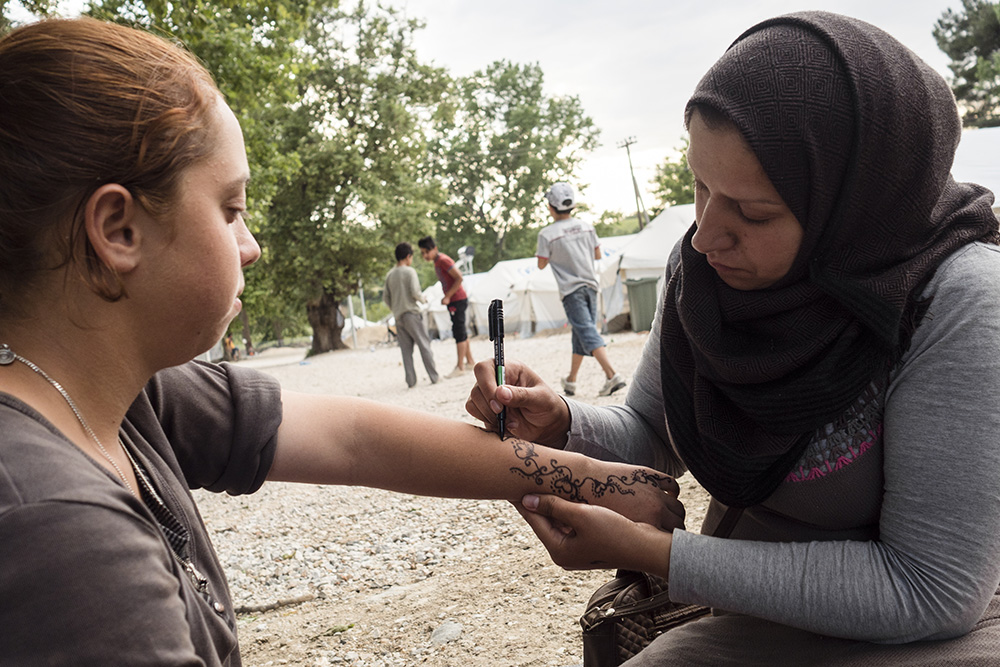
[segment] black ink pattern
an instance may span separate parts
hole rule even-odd
[[[630,487],[640,484],[650,484],[660,488],[660,482],[670,481],[671,477],[659,473],[651,474],[645,470],[636,469],[628,476],[611,475],[604,482],[587,476],[582,479],[576,478],[569,467],[559,463],[553,458],[547,465],[541,461],[533,443],[521,440],[514,440],[513,446],[516,457],[522,461],[522,466],[510,468],[510,471],[532,480],[539,486],[548,485],[548,491],[572,501],[586,503],[583,491],[589,487],[594,497],[599,498],[607,494],[635,495],[635,491]]]

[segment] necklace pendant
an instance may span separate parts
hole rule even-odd
[[[16,359],[16,355],[10,348],[8,344],[2,344],[0,347],[0,365],[11,365]]]

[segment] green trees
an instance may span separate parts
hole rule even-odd
[[[679,155],[674,158],[668,157],[664,162],[657,166],[655,175],[652,181],[657,202],[652,211],[654,217],[667,207],[674,205],[694,203],[694,177],[688,166],[686,155],[689,143],[688,137],[684,137],[682,145],[677,150]]]
[[[1000,125],[1000,115],[996,112],[1000,101],[1000,5],[980,0],[962,0],[962,11],[947,10],[935,24],[933,34],[938,46],[952,61],[949,66],[953,76],[952,88],[962,111],[964,125],[970,127],[984,127]]]
[[[261,266],[283,298],[305,303],[313,333],[313,354],[340,348],[343,319],[338,309],[341,301],[357,291],[359,280],[379,282],[393,259],[392,251],[398,240],[414,239],[430,230],[429,210],[438,198],[438,186],[427,177],[425,129],[447,87],[444,71],[422,64],[410,46],[412,32],[419,24],[399,18],[394,10],[360,5],[350,11],[330,10],[320,15],[307,33],[302,60],[311,64],[299,82],[298,103],[286,109],[279,141],[282,152],[297,154],[302,166],[278,186],[259,236],[265,253]]]
[[[249,225],[258,236],[268,221],[261,214],[276,191],[278,184],[300,167],[296,153],[281,150],[277,140],[280,135],[284,108],[296,101],[301,65],[298,59],[298,44],[316,13],[336,0],[212,0],[105,0],[91,3],[86,13],[97,18],[142,28],[178,40],[207,66],[241,123],[253,176],[248,188]],[[243,298],[245,309],[241,314],[242,336],[252,344],[254,337],[291,324],[293,328],[296,319],[287,305],[272,298],[274,291],[272,277],[253,266],[247,274],[248,285]]]
[[[543,94],[543,74],[539,66],[500,61],[455,82],[433,149],[438,154],[435,173],[446,193],[444,203],[435,212],[438,247],[449,248],[472,244],[485,267],[503,259],[534,254],[536,232],[531,225],[545,222],[542,196],[550,182],[569,179],[587,151],[596,147],[598,132],[576,96],[550,97]]]

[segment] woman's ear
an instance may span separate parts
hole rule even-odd
[[[114,183],[101,186],[88,199],[84,210],[86,234],[99,260],[114,273],[122,275],[132,271],[138,264],[140,255],[141,237],[141,226],[137,218],[145,213],[126,187]]]

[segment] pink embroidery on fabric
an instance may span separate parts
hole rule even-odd
[[[843,455],[837,457],[836,462],[826,461],[818,465],[808,468],[801,466],[788,474],[784,481],[790,483],[794,482],[815,481],[854,462],[880,440],[882,432],[881,424],[873,431],[869,429],[868,434],[869,439],[858,443],[856,451],[854,446],[848,447],[851,456]]]

